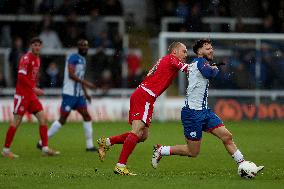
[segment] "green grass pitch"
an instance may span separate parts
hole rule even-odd
[[[138,145],[128,161],[128,165],[132,171],[139,175],[134,177],[114,175],[113,169],[118,159],[122,145],[113,146],[107,154],[105,162],[100,162],[97,153],[85,153],[85,142],[83,129],[81,123],[67,123],[50,141],[50,147],[60,150],[62,155],[55,157],[42,157],[40,151],[34,147],[39,137],[37,124],[25,123],[18,130],[11,148],[20,158],[12,160],[0,157],[0,188],[28,188],[32,189],[41,188],[92,188],[96,189],[107,188],[145,188],[163,189],[168,188],[221,189],[225,188],[236,189],[252,188],[263,189],[284,188],[284,121],[244,121],[242,122],[225,122],[226,126],[233,134],[234,140],[247,159],[265,167],[264,171],[252,180],[241,179],[237,174],[237,167],[232,158],[228,155],[220,141],[210,134],[204,133],[202,143],[200,155],[196,158],[180,157],[176,156],[164,157],[155,171],[151,166],[150,162],[153,144],[159,143],[167,145],[184,144],[183,130],[180,122],[153,123],[150,129],[150,135],[147,141]],[[94,129],[94,139],[104,136],[115,135],[129,130],[130,126],[126,122],[110,123],[93,123]],[[0,141],[3,145],[8,123],[0,123]]]

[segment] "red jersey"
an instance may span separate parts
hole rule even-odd
[[[168,87],[171,83],[178,73],[179,70],[185,72],[188,70],[188,64],[181,62],[178,58],[173,55],[167,55],[158,60],[158,62],[154,66],[149,72],[146,77],[140,85],[141,89],[142,88],[152,96],[157,97],[161,95]]]
[[[27,53],[21,57],[18,68],[18,77],[16,87],[16,94],[21,95],[34,95],[33,88],[36,87],[37,77],[38,79],[38,74],[40,66],[40,58],[32,53],[33,52],[29,52]]]

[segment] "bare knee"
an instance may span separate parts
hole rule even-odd
[[[40,117],[39,122],[40,125],[46,125],[47,121],[46,123],[46,118],[44,117]]]
[[[130,131],[139,137],[139,142],[144,142],[148,137],[148,129],[142,121],[138,120],[134,120],[132,123],[132,131]]]
[[[149,137],[147,136],[141,136],[139,140],[139,142],[143,142],[147,140],[146,139]]]

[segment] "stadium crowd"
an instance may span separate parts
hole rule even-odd
[[[101,88],[123,88],[121,75],[122,69],[122,61],[127,60],[129,73],[126,87],[135,88],[145,75],[141,61],[143,57],[141,53],[129,50],[129,55],[123,56],[122,40],[123,34],[118,32],[118,26],[112,23],[107,23],[103,18],[107,16],[119,16],[126,19],[129,14],[125,12],[123,1],[117,0],[45,0],[13,0],[9,1],[0,1],[0,15],[43,15],[43,19],[39,21],[28,21],[24,22],[0,20],[0,48],[11,48],[9,59],[11,71],[11,79],[14,86],[19,58],[27,51],[28,41],[32,36],[39,36],[43,42],[43,49],[57,49],[75,47],[79,38],[87,38],[91,48],[97,48],[96,54],[88,56],[89,65],[87,77]],[[160,30],[161,18],[170,16],[183,18],[184,22],[180,24],[169,24],[169,31],[194,32],[231,32],[284,33],[284,0],[274,1],[263,0],[259,1],[252,1],[246,5],[246,1],[242,0],[237,2],[224,0],[200,1],[178,0],[156,0],[152,1],[146,0],[147,6],[152,6],[152,11],[146,10],[148,15],[146,21],[152,22],[156,27],[146,29],[142,31],[158,34]],[[284,55],[282,51],[283,43],[267,43],[261,48],[261,75],[258,81],[255,80],[255,68],[257,53],[255,49],[235,49],[233,56],[221,57],[220,61],[227,62],[227,66],[221,68],[220,76],[212,84],[212,88],[243,89],[253,88],[272,89],[281,89],[284,85],[284,77],[281,72],[284,68]],[[62,83],[64,64],[64,57],[50,56],[42,56],[42,66],[40,87],[61,87]],[[205,17],[227,17],[238,18],[234,28],[229,24],[222,24],[213,28],[201,20]],[[257,25],[247,25],[243,22],[242,17],[261,18],[262,24]],[[0,66],[0,87],[8,86],[3,74],[3,66]],[[56,15],[64,16],[67,20],[63,22],[53,21]],[[89,16],[90,20],[83,22],[77,21],[82,16]],[[114,53],[110,55],[106,53],[105,48],[113,49]],[[135,27],[133,23],[127,21],[128,26]],[[243,11],[232,11],[237,8]]]

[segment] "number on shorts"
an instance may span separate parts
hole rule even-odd
[[[20,105],[22,100],[22,96],[18,95],[16,95],[13,97],[17,100],[14,112],[17,113],[18,111],[18,109]]]

